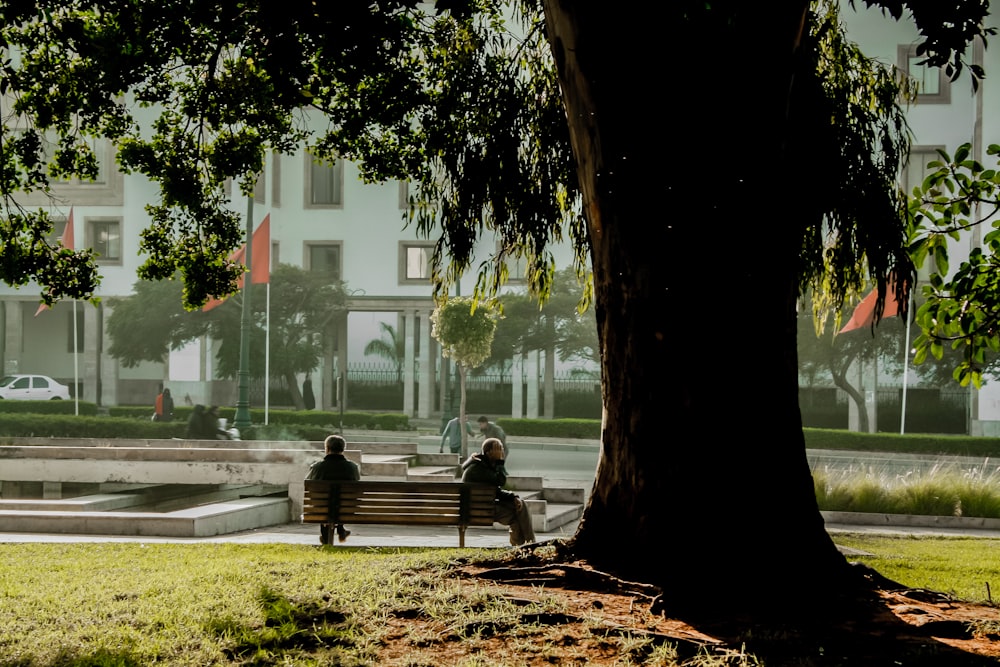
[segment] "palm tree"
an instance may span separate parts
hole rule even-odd
[[[381,321],[379,325],[382,332],[382,338],[369,340],[363,351],[365,356],[375,355],[391,362],[395,368],[397,377],[397,383],[402,383],[402,373],[405,356],[404,340],[397,333],[396,329],[391,325]]]

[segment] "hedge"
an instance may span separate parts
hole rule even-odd
[[[14,400],[0,400],[0,414],[14,413],[19,414],[76,415],[77,405],[73,400],[38,400],[34,401]],[[98,408],[96,404],[91,402],[79,401],[79,414],[94,416],[98,414]]]
[[[1000,456],[1000,439],[960,435],[863,433],[844,430],[816,429],[804,428],[806,447],[812,449],[899,453],[910,453],[936,455],[945,454],[962,456],[985,457]]]
[[[554,420],[499,418],[496,423],[503,428],[508,436],[513,435],[578,439],[599,439],[601,435],[601,421],[590,419],[558,419]]]
[[[88,404],[93,410],[84,416],[84,404],[81,402],[81,416],[70,414],[58,414],[27,411],[34,406],[48,408],[50,403],[67,403],[63,401],[18,401],[24,407],[16,412],[0,410],[0,433],[10,437],[56,437],[146,439],[185,438],[188,418],[192,410],[188,405],[175,409],[175,419],[170,422],[152,422],[150,409],[143,407],[110,407],[108,416],[96,416],[97,409],[94,404]],[[321,440],[340,429],[340,414],[320,411],[270,411],[268,416],[269,426],[264,426],[264,410],[251,409],[250,413],[252,426],[241,431],[241,439],[311,441]],[[371,430],[402,431],[413,430],[406,415],[392,414],[348,413],[343,414],[343,427]],[[228,407],[219,411],[220,415],[232,422],[236,410]],[[0,401],[0,407],[7,403]]]

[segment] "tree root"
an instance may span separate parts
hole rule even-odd
[[[546,585],[579,590],[636,595],[651,600],[662,591],[657,586],[624,580],[604,572],[570,564],[537,565],[496,567],[477,573],[475,577],[516,585]]]

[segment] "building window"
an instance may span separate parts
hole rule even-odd
[[[52,221],[52,230],[46,238],[47,241],[50,245],[55,246],[61,241],[65,232],[68,222],[68,218],[54,219]]]
[[[270,265],[272,273],[279,266],[280,252],[280,245],[278,241],[271,241]]]
[[[104,139],[82,138],[91,148],[97,161],[98,168],[95,180],[87,180],[74,177],[58,180],[54,179],[50,181],[51,191],[45,192],[39,190],[19,195],[18,203],[23,206],[33,207],[37,206],[48,207],[56,203],[64,207],[75,206],[123,206],[123,173],[115,168],[115,150],[111,142]],[[48,161],[52,158],[57,147],[57,138],[53,131],[39,134],[43,160]],[[25,130],[14,127],[13,132],[24,132]]]
[[[920,63],[926,60],[926,54],[920,55],[916,54],[917,44],[897,46],[897,60],[899,68],[907,75],[916,81],[918,89],[917,98],[917,103],[946,104],[950,103],[950,80],[945,74],[943,68],[935,67]]]
[[[340,280],[342,274],[341,269],[342,247],[340,243],[320,242],[306,242],[305,247],[305,265],[308,270],[314,272],[322,272],[326,274],[333,280]]]
[[[938,147],[943,150],[945,146],[912,146],[907,163],[901,175],[901,184],[907,197],[912,197],[914,188],[921,186],[923,181],[931,172],[937,170],[927,167],[930,162],[943,159],[937,151]],[[917,274],[918,281],[925,282],[929,280],[931,274],[937,272],[937,267],[934,256],[930,254],[918,269]]]
[[[262,204],[266,203],[266,173],[263,168],[258,175],[255,184],[253,194],[254,202],[258,204]]]
[[[343,161],[338,159],[332,162],[316,158],[307,152],[306,181],[306,208],[339,207],[343,205]]]
[[[280,168],[281,163],[280,158],[281,154],[277,151],[273,151],[271,165],[271,196],[272,206],[280,206],[280,177],[281,173]]]
[[[98,171],[95,180],[87,180],[74,177],[67,179],[54,180],[52,184],[103,186],[108,182],[111,146],[107,140],[95,138],[81,138],[81,142],[87,145],[93,153],[98,165]],[[58,145],[58,136],[53,132],[49,131],[44,133],[41,138],[45,162],[49,162],[54,158]]]
[[[88,241],[88,246],[94,250],[99,256],[98,261],[103,264],[114,263],[122,263],[121,219],[87,219]]]
[[[400,284],[413,283],[427,283],[431,276],[431,263],[434,247],[434,243],[402,242],[399,245],[399,280]]]
[[[398,186],[398,208],[401,210],[409,210],[409,181],[399,181]]]
[[[945,146],[912,146],[906,165],[903,170],[901,184],[907,197],[911,197],[915,188],[921,186],[923,181],[932,170],[927,166],[930,162],[942,159],[937,151],[938,147],[943,150]]]

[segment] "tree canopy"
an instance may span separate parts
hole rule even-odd
[[[895,71],[867,58],[845,38],[836,2],[747,3],[694,1],[647,3],[639,14],[602,3],[553,0],[518,5],[519,13],[491,0],[441,3],[429,14],[416,1],[326,3],[175,0],[170,3],[64,0],[0,4],[3,90],[12,99],[9,121],[24,131],[4,135],[2,195],[46,186],[38,146],[45,131],[57,135],[56,170],[86,173],[93,166],[81,139],[93,134],[112,138],[124,169],[148,174],[162,189],[141,241],[143,278],[183,277],[187,305],[232,291],[239,268],[225,259],[240,240],[239,224],[223,200],[221,184],[230,176],[252,184],[266,150],[292,151],[302,141],[319,157],[356,160],[366,178],[410,178],[414,185],[409,216],[420,231],[440,233],[432,275],[439,288],[469,267],[475,242],[485,231],[497,234],[500,248],[477,282],[478,298],[502,281],[509,253],[526,255],[530,287],[543,293],[554,272],[549,243],[569,238],[580,268],[590,253],[605,415],[597,477],[571,550],[591,564],[656,583],[664,590],[655,608],[720,613],[765,607],[792,616],[804,580],[834,596],[858,583],[823,528],[807,463],[796,396],[795,304],[807,287],[822,288],[835,305],[873,278],[883,302],[891,274],[903,302],[914,270],[906,248],[905,201],[895,183],[909,143]],[[928,60],[956,75],[965,68],[964,49],[973,37],[985,35],[986,0],[940,3],[912,0],[864,0],[896,17],[913,16]],[[766,322],[743,328],[741,369],[773,378],[775,389],[720,404],[714,345],[734,323]],[[2,241],[30,253],[45,221],[20,212],[7,197]],[[669,71],[671,132],[665,125],[663,100],[631,75],[640,69]],[[747,213],[777,195],[761,226]],[[523,21],[516,33],[502,27],[505,12]],[[83,270],[73,278],[82,294],[92,286]],[[67,293],[68,278],[52,282],[52,294]],[[749,287],[768,292],[760,301],[744,298]],[[734,437],[741,433],[767,432],[768,438]],[[740,162],[722,169],[726,155]],[[45,272],[24,262],[31,276]]]
[[[227,256],[240,242],[241,226],[223,191],[229,177],[251,188],[268,151],[294,152],[304,143],[315,157],[355,159],[367,179],[409,179],[413,184],[410,217],[424,234],[437,236],[434,276],[441,286],[470,267],[476,241],[485,228],[498,234],[500,251],[479,277],[480,294],[505,278],[507,256],[527,256],[529,284],[542,291],[553,270],[548,243],[571,235],[582,267],[585,244],[562,108],[537,9],[519,14],[496,0],[436,3],[433,12],[414,0],[327,4],[183,0],[167,3],[121,3],[114,0],[44,0],[38,3],[5,2],[0,5],[4,123],[18,131],[3,134],[3,241],[8,269],[2,277],[15,285],[33,277],[45,288],[45,299],[89,296],[98,280],[89,253],[54,250],[43,243],[49,224],[44,214],[20,208],[11,196],[48,189],[51,177],[94,177],[98,165],[88,138],[100,136],[113,140],[122,169],[147,175],[159,185],[160,201],[146,206],[152,224],[141,233],[140,250],[146,258],[138,273],[142,279],[181,277],[187,307],[198,307],[209,297],[233,293],[241,268]],[[517,34],[501,28],[505,16],[524,20]],[[48,164],[42,143],[47,136],[57,145]]]

